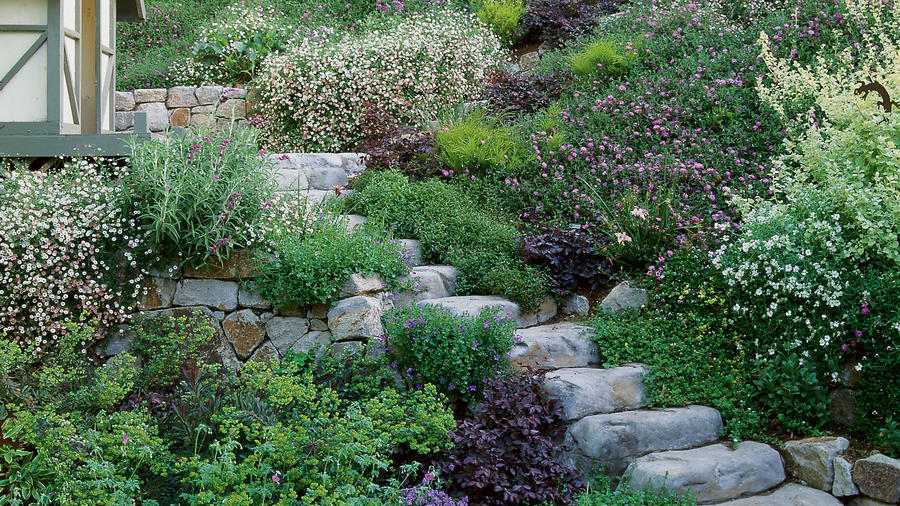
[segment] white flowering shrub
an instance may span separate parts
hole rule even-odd
[[[376,20],[370,29],[357,33],[350,33],[333,43],[304,37],[283,54],[270,55],[256,79],[257,111],[269,121],[267,135],[269,144],[281,150],[316,151],[333,151],[350,149],[362,140],[366,107],[371,105],[408,124],[420,124],[461,103],[479,97],[481,79],[505,60],[501,40],[471,14],[448,10]]]
[[[813,191],[840,215],[840,246],[835,253],[839,257],[863,262],[874,261],[900,266],[900,121],[900,114],[887,112],[878,92],[856,92],[862,84],[877,82],[884,86],[894,102],[900,101],[900,47],[894,38],[900,36],[900,4],[882,6],[871,2],[851,0],[849,12],[859,24],[869,26],[862,36],[865,43],[845,49],[837,60],[820,57],[815,65],[804,65],[777,58],[772,54],[766,33],[761,36],[762,57],[768,66],[773,82],[757,86],[763,101],[784,115],[790,114],[784,104],[796,104],[812,97],[815,105],[799,119],[803,129],[786,142],[787,152],[777,163],[779,172],[776,182],[789,202],[798,199],[798,194]]]
[[[68,164],[62,171],[49,173],[20,170],[0,176],[0,313],[0,334],[17,343],[34,356],[40,356],[54,351],[60,338],[67,333],[64,322],[95,328],[99,337],[110,326],[120,322],[129,309],[123,301],[137,297],[141,277],[137,274],[128,279],[117,279],[117,274],[137,265],[136,255],[143,243],[143,237],[136,232],[134,220],[123,215],[119,205],[120,188],[92,162],[82,160]],[[84,353],[91,343],[86,337],[81,344]]]

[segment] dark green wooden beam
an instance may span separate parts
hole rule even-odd
[[[26,136],[6,135],[0,136],[0,157],[38,157],[61,156],[128,156],[132,153],[127,141],[136,134],[96,134],[94,135],[36,135]],[[136,135],[141,140],[149,140],[150,134]]]

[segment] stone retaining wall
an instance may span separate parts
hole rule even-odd
[[[246,121],[248,113],[247,90],[240,88],[231,88],[219,86],[180,86],[167,89],[141,89],[124,92],[116,92],[115,101],[115,131],[120,132],[132,132],[134,127],[134,111],[146,111],[148,127],[151,132],[161,132],[171,127],[184,127],[203,124],[213,126],[225,127],[234,119],[241,123]]]
[[[281,360],[289,351],[327,353],[338,356],[352,350],[368,349],[369,340],[383,336],[381,318],[386,306],[392,307],[390,295],[383,293],[384,284],[380,278],[352,275],[343,285],[337,302],[331,306],[318,305],[277,310],[255,290],[252,280],[259,274],[252,268],[252,251],[236,249],[223,264],[200,269],[172,267],[155,269],[145,281],[146,292],[138,302],[138,312],[131,317],[135,320],[144,317],[193,315],[208,322],[215,330],[215,338],[200,354],[206,359],[238,370],[245,362],[257,360]],[[131,338],[126,324],[107,339],[101,350],[107,357],[130,349]],[[367,351],[378,354],[381,348],[374,343]]]

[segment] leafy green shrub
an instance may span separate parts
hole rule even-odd
[[[527,310],[538,306],[546,295],[549,282],[545,275],[535,268],[526,266],[519,256],[521,246],[516,240],[518,233],[515,227],[501,216],[489,214],[457,187],[435,180],[412,183],[399,173],[391,171],[380,171],[365,174],[356,181],[350,207],[369,217],[370,222],[391,224],[395,234],[421,239],[424,259],[459,266],[462,283],[459,293],[489,293],[493,290],[500,290]],[[492,269],[504,271],[506,279],[502,280]]]
[[[93,326],[98,333],[86,339],[82,346],[85,351],[109,328],[121,322],[130,310],[130,303],[138,294],[141,276],[120,268],[135,266],[141,258],[145,236],[129,224],[131,217],[119,207],[120,187],[115,184],[115,170],[108,174],[94,161],[84,159],[65,163],[61,170],[52,172],[17,170],[6,172],[0,168],[0,301],[0,334],[19,343],[27,353],[36,358],[55,353],[66,331],[62,323],[68,321]]]
[[[388,349],[395,361],[391,366],[399,368],[405,379],[414,384],[433,383],[445,394],[455,399],[471,400],[479,397],[483,384],[498,376],[506,366],[505,356],[512,346],[516,326],[513,318],[488,308],[476,317],[456,316],[444,308],[409,306],[391,311],[383,317]]]
[[[763,413],[768,419],[775,420],[785,429],[802,433],[808,433],[819,428],[829,420],[826,398],[827,389],[817,376],[815,370],[796,355],[787,354],[774,356],[763,361],[760,365],[758,376],[753,383],[758,392],[758,401],[764,409]]]
[[[435,136],[435,146],[439,159],[458,174],[469,174],[480,175],[498,169],[514,167],[522,163],[523,155],[513,131],[506,127],[499,126],[496,120],[485,116],[483,111],[477,110],[459,122],[438,132]]]
[[[151,386],[170,386],[178,377],[185,363],[196,359],[198,350],[209,342],[213,337],[215,332],[202,313],[198,312],[193,316],[168,317],[164,316],[143,318],[129,329],[134,335],[133,344],[135,352],[142,358],[143,366],[141,384]]]
[[[399,244],[389,234],[371,227],[349,231],[342,217],[326,206],[301,214],[296,223],[287,228],[277,229],[269,234],[267,246],[259,249],[256,264],[260,273],[255,282],[263,296],[270,300],[278,307],[286,307],[296,304],[303,306],[321,303],[325,304],[333,302],[337,297],[344,283],[352,274],[379,275],[388,288],[394,286],[398,277],[409,273],[410,266],[400,250]]]
[[[403,396],[390,387],[381,393],[363,404],[366,415],[377,421],[384,438],[394,446],[405,445],[416,452],[424,454],[432,453],[452,447],[450,435],[456,426],[452,413],[444,405],[445,398],[437,392],[435,386],[429,383],[423,386],[422,390],[414,390]]]
[[[593,481],[587,489],[575,498],[574,505],[579,506],[692,506],[697,504],[690,494],[678,495],[664,491],[640,489],[631,487],[627,479],[623,480],[620,485],[614,488],[611,485],[610,480],[604,477],[600,477]]]
[[[258,107],[270,122],[267,128],[267,142],[281,150],[320,151],[348,150],[359,144],[365,133],[366,104],[372,104],[406,124],[421,124],[460,103],[476,99],[481,91],[480,81],[486,74],[501,64],[504,55],[499,39],[472,15],[452,10],[374,20],[365,32],[347,34],[335,41],[318,41],[311,38],[301,39],[283,54],[269,57],[257,78]]]
[[[248,82],[254,77],[262,62],[269,54],[282,50],[294,32],[293,28],[287,23],[286,13],[271,6],[264,8],[260,6],[251,7],[243,4],[231,5],[224,9],[211,24],[202,28],[200,39],[194,43],[192,58],[185,63],[180,61],[172,67],[172,74],[177,76],[178,82],[195,84],[206,83],[229,84]]]
[[[527,10],[522,0],[484,0],[476,3],[476,14],[479,19],[486,24],[509,46],[513,45],[524,35],[520,26],[520,20]]]
[[[616,78],[625,76],[636,61],[643,57],[643,47],[639,40],[630,42],[624,45],[610,40],[602,39],[592,41],[579,51],[571,53],[568,57],[568,67],[577,75],[586,79],[599,77]]]
[[[123,182],[122,200],[127,214],[134,215],[140,228],[146,231],[156,252],[164,257],[178,257],[182,262],[197,266],[226,258],[232,249],[252,245],[255,229],[274,190],[273,165],[266,160],[256,144],[256,130],[236,127],[226,132],[216,132],[199,129],[188,129],[183,137],[168,136],[164,141],[134,143],[128,170]]]

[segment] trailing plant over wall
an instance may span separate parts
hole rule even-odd
[[[129,301],[138,297],[141,277],[137,268],[142,255],[147,234],[136,227],[136,216],[120,208],[121,185],[116,184],[116,176],[88,158],[65,163],[61,170],[47,173],[18,170],[0,175],[0,319],[0,334],[18,343],[29,353],[37,357],[53,353],[67,332],[63,325],[66,321],[93,326],[98,335],[87,336],[80,345],[85,352],[104,331],[121,321],[130,308]],[[122,271],[123,266],[134,270],[134,275]]]

